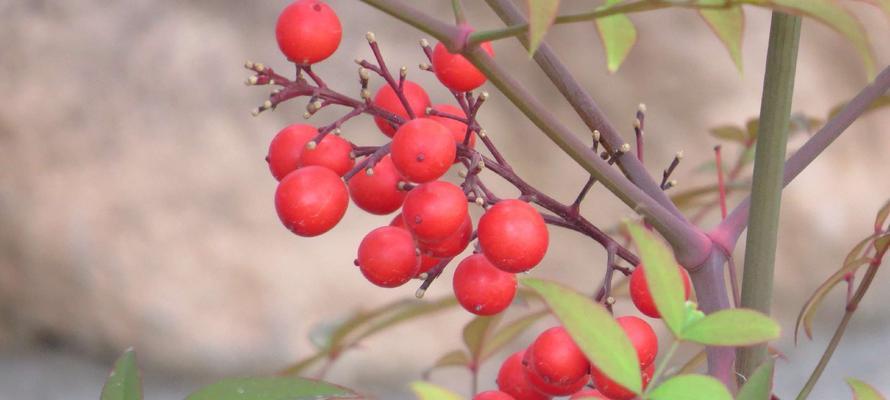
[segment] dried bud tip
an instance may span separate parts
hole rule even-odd
[[[276,83],[277,82],[273,79],[270,79],[268,84],[271,85],[275,85]]]
[[[362,65],[364,62],[364,60],[356,58],[355,60],[354,58],[354,63],[359,64],[357,65]]]
[[[363,89],[360,94],[361,98],[366,100],[370,99],[371,95],[369,90],[365,89]]]
[[[258,80],[257,76],[252,76],[248,77],[245,83],[247,85],[255,85],[258,81]]]
[[[675,158],[679,160],[683,158],[684,157],[684,153],[681,149],[681,151],[679,151],[675,154]]]
[[[489,98],[489,94],[487,91],[483,91],[480,95],[479,97],[479,101],[484,101],[488,99]]]
[[[253,62],[248,60],[248,61],[245,62],[244,67],[247,69],[252,69],[254,68],[254,64]]]
[[[260,114],[262,110],[258,108],[256,108],[251,111],[251,115],[255,117],[259,115]]]
[[[311,140],[307,142],[305,146],[307,149],[312,150],[316,148],[318,144],[315,140]]]
[[[415,293],[415,297],[419,299],[423,298],[424,295],[426,290],[422,288],[419,288]]]
[[[333,134],[338,136],[341,135],[342,132],[340,128],[335,128],[332,132]]]
[[[374,33],[372,32],[367,32],[366,34],[366,38],[369,43],[376,43],[376,37]]]
[[[480,130],[479,130],[478,134],[480,138],[484,138],[487,137],[487,133],[486,130],[482,129]]]
[[[480,206],[484,206],[485,202],[485,200],[479,197],[478,196],[475,200],[475,203]]]
[[[633,123],[634,128],[636,129],[640,129],[641,127],[641,121],[639,119],[635,119]]]
[[[485,162],[480,160],[478,163],[478,167],[477,167],[480,171],[485,168]]]
[[[606,303],[609,305],[613,305],[616,303],[616,299],[612,296],[608,296],[606,299]]]
[[[430,71],[432,69],[430,65],[425,63],[421,63],[418,65],[419,69],[426,71]]]
[[[359,67],[358,72],[359,75],[362,80],[368,80],[370,75],[369,76],[369,72],[366,68],[362,67]]]
[[[467,171],[461,170],[458,171],[458,176],[461,178],[465,178],[469,175],[467,175]]]
[[[428,276],[428,274],[427,272],[423,272],[417,276],[417,279],[422,280],[426,280]]]
[[[263,103],[262,108],[267,109],[271,108],[272,106],[272,102],[269,100],[267,100]]]
[[[594,130],[592,134],[593,135],[593,139],[596,143],[597,142],[600,140],[601,135],[600,131],[596,130]]]
[[[631,148],[629,143],[625,143],[620,146],[619,151],[621,153],[625,153],[629,152]]]
[[[642,113],[644,113],[647,111],[647,107],[644,103],[640,103],[638,106],[638,111]]]
[[[419,40],[419,42],[420,46],[425,47],[423,48],[430,47],[430,44],[427,39],[423,38]]]
[[[353,160],[356,158],[356,155],[354,151],[350,151],[349,154],[349,158]]]
[[[306,119],[307,119],[311,118],[312,114],[313,113],[306,112],[303,114],[303,118]]]
[[[374,175],[374,171],[373,168],[368,168],[365,170],[365,174],[368,176],[372,176]]]
[[[404,191],[407,190],[408,186],[408,183],[405,181],[399,181],[397,184],[397,189],[400,190]]]
[[[254,63],[254,69],[259,72],[263,72],[265,69],[265,68],[264,64],[260,63],[256,63],[255,65]]]
[[[427,108],[426,106],[425,112],[427,115],[431,114],[434,110],[433,108],[428,106]]]
[[[408,69],[406,66],[402,66],[400,69],[400,77],[404,78],[405,77],[407,76]]]

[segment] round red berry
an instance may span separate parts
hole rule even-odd
[[[407,121],[409,119],[409,115],[392,86],[386,85],[380,88],[374,98],[373,104],[382,109],[398,116]],[[430,98],[421,86],[411,81],[406,80],[402,87],[404,95],[411,109],[415,116],[422,116],[426,112],[426,108],[430,106]],[[392,137],[397,130],[388,120],[375,115],[374,120],[379,129],[387,136]]]
[[[631,300],[638,310],[645,315],[654,318],[660,318],[660,314],[657,309],[656,305],[648,287],[644,272],[643,265],[641,264],[635,268],[630,277],[629,285]],[[679,267],[677,271],[681,274],[684,286],[684,296],[687,301],[691,294],[691,285],[689,276],[684,268]]]
[[[479,220],[477,231],[480,244],[485,255],[494,265],[506,271],[515,273],[527,271],[537,265],[545,255],[549,242],[548,230],[543,218],[537,210],[527,203],[519,200],[504,200],[489,208]]]
[[[423,273],[427,272],[437,265],[442,259],[424,254],[421,254],[421,258],[420,267],[417,273],[419,275]],[[396,215],[390,223],[390,226],[399,227],[399,228],[408,229],[403,218],[401,213]]]
[[[442,84],[452,90],[460,92],[464,92],[473,90],[485,83],[486,79],[485,75],[480,71],[462,55],[450,53],[442,43],[438,43],[433,50],[432,61],[432,65],[436,76]],[[493,55],[493,49],[489,41],[481,44],[482,49],[491,56]]]
[[[328,58],[338,48],[342,34],[342,29],[339,19],[334,11],[321,0],[298,0],[287,6],[280,14],[276,26],[276,37],[280,50],[290,61],[300,64],[312,64]]]
[[[456,156],[456,147],[451,133],[442,125],[432,120],[423,118],[412,120],[402,125],[393,137],[391,144],[391,153],[393,162],[399,172],[410,181],[421,183],[427,182],[437,179],[446,173],[453,163]]]
[[[407,282],[418,274],[420,260],[415,248],[413,237],[406,229],[389,226],[384,226],[371,231],[361,242],[358,249],[358,264],[363,275],[373,284],[383,287],[397,287]]]
[[[317,166],[309,166],[290,173],[278,185],[275,195],[275,205],[279,218],[285,226],[297,235],[309,237],[319,235],[326,232],[335,226],[344,215],[348,205],[348,195],[346,187],[342,180],[331,170]]]
[[[499,391],[491,390],[476,394],[471,400],[515,400],[513,397],[506,393]]]
[[[433,242],[419,241],[418,246],[424,255],[441,258],[457,256],[467,247],[472,237],[473,228],[471,217],[467,214],[464,222],[456,232],[444,239]]]
[[[433,115],[429,115],[428,118],[437,122],[446,127],[452,134],[456,143],[461,144],[463,143],[467,132],[467,125],[457,120],[448,117]],[[432,106],[432,109],[439,112],[465,118],[466,116],[461,108],[448,104],[439,104]],[[474,133],[470,133],[469,142],[469,147],[474,148],[476,140],[476,136]]]
[[[597,390],[604,396],[609,399],[616,400],[630,400],[636,397],[634,393],[614,381],[594,367],[591,367],[591,376]],[[654,364],[642,369],[641,376],[644,390],[654,374]]]
[[[469,312],[479,315],[494,315],[504,310],[511,304],[516,292],[517,281],[514,274],[508,273],[496,268],[481,254],[474,254],[464,259],[454,271],[453,286],[455,296],[460,304]]]
[[[643,369],[653,363],[658,351],[658,341],[656,333],[648,323],[642,319],[634,316],[624,316],[616,319],[616,321],[623,329],[633,345],[638,355],[640,365]]]
[[[430,242],[442,240],[455,233],[465,221],[468,209],[467,202],[464,192],[457,186],[448,182],[440,181],[433,181],[418,186],[407,193],[402,210],[402,214],[408,229],[412,231],[419,240]]]
[[[587,389],[578,392],[572,395],[569,400],[583,400],[598,399],[609,400],[608,398],[601,394],[598,390],[594,389]]]
[[[528,382],[539,392],[549,396],[565,396],[570,395],[584,388],[590,379],[588,374],[582,378],[564,385],[554,384],[546,381],[546,380],[529,368],[528,364],[526,363],[524,371]]]
[[[516,400],[549,400],[550,396],[545,395],[539,392],[527,381],[522,363],[525,350],[522,350],[513,354],[504,361],[499,370],[497,377],[497,383],[499,390],[510,395]]]
[[[314,165],[322,166],[330,169],[341,176],[348,172],[354,166],[355,162],[351,155],[352,149],[352,145],[348,141],[337,135],[328,134],[318,143],[314,146],[304,146],[299,159],[300,167]]]
[[[549,384],[562,387],[570,385],[587,376],[590,364],[582,351],[563,327],[559,326],[544,330],[529,347],[526,356],[528,360],[529,368]],[[579,388],[566,394],[575,393]]]
[[[294,124],[286,127],[277,133],[271,142],[268,150],[267,161],[271,172],[275,179],[280,181],[289,173],[297,169],[299,165],[300,156],[306,143],[313,139],[318,133],[317,129],[313,126],[304,124]]]
[[[365,171],[359,171],[348,182],[349,191],[353,201],[358,207],[372,214],[384,215],[394,212],[400,208],[404,200],[406,192],[398,188],[398,183],[403,179],[396,169],[389,155],[386,155],[377,162],[369,174]]]

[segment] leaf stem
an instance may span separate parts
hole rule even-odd
[[[460,0],[453,0],[451,1],[456,24],[460,25],[465,24],[467,21],[463,7]]]
[[[800,33],[801,17],[773,11],[772,17],[756,150],[751,196],[753,205],[749,219],[750,231],[747,238],[741,297],[741,306],[757,310],[769,315],[771,309],[776,246],[781,200],[783,171]],[[738,349],[737,370],[744,377],[749,376],[768,356],[766,343]]]
[[[650,383],[646,388],[643,393],[643,397],[644,399],[651,389],[652,388],[657,387],[655,383],[659,380],[666,370],[669,363],[673,357],[679,346],[682,341],[674,340],[668,350],[662,358],[657,365],[654,373],[651,378]]]

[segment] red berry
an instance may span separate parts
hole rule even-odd
[[[602,394],[598,390],[592,389],[587,389],[578,392],[572,395],[569,400],[580,400],[599,399],[610,400]]]
[[[340,176],[342,176],[354,167],[355,161],[351,156],[352,146],[348,141],[337,135],[328,134],[318,143],[312,148],[304,146],[299,159],[300,166],[318,165],[331,169]]]
[[[590,379],[588,374],[580,379],[565,385],[558,385],[550,383],[533,371],[526,365],[525,368],[526,380],[539,392],[551,396],[565,396],[570,395],[584,388]]]
[[[477,231],[482,250],[488,259],[496,266],[508,272],[518,273],[526,271],[537,265],[545,255],[549,243],[548,230],[542,217],[536,209],[527,203],[519,200],[504,200],[489,208],[479,220]]]
[[[402,210],[402,214],[408,229],[412,231],[419,240],[430,242],[444,239],[456,232],[465,221],[468,209],[467,202],[464,192],[454,184],[442,181],[434,181],[417,186],[407,193]]]
[[[456,156],[456,147],[451,133],[443,125],[426,118],[412,120],[402,125],[393,137],[391,148],[392,159],[398,171],[409,180],[414,182],[423,183],[437,179],[446,173],[453,163]]]
[[[407,121],[409,119],[409,115],[396,93],[391,86],[385,85],[379,89],[373,101],[374,105],[398,116]],[[415,116],[422,116],[425,112],[426,108],[430,106],[430,98],[421,86],[411,81],[406,80],[403,85],[403,92],[411,109]],[[397,129],[387,120],[375,115],[374,120],[379,129],[387,136],[392,137]]]
[[[640,312],[652,318],[660,318],[660,314],[658,311],[653,298],[649,290],[647,282],[644,274],[643,265],[639,264],[634,270],[630,277],[629,288],[630,286],[630,295],[633,303]],[[684,285],[684,296],[687,301],[691,293],[691,285],[689,276],[684,268],[680,267],[678,269],[682,277]]]
[[[422,254],[421,253],[421,258],[420,267],[417,273],[419,275],[423,273],[427,272],[437,265],[442,259]],[[390,226],[399,227],[399,228],[408,229],[403,218],[401,213],[396,215],[390,223]]]
[[[305,144],[315,137],[318,133],[317,129],[313,126],[304,124],[294,124],[286,127],[277,133],[270,143],[268,154],[266,159],[270,170],[275,179],[280,181],[289,173],[298,168],[301,154]]]
[[[461,144],[463,143],[466,135],[467,125],[457,120],[443,116],[429,115],[428,118],[437,122],[444,126],[450,131],[451,131],[456,143]],[[432,106],[432,109],[440,112],[465,118],[466,116],[461,108],[448,104],[439,104]],[[474,148],[476,140],[476,135],[471,132],[469,140],[469,147]]]
[[[287,6],[280,14],[276,26],[276,37],[280,50],[290,61],[300,64],[312,64],[328,58],[337,48],[340,42],[342,34],[342,28],[336,13],[326,4],[319,0],[298,0]]]
[[[549,400],[550,396],[545,395],[539,392],[527,381],[522,363],[525,350],[522,350],[513,354],[504,361],[500,368],[497,378],[497,383],[499,390],[512,396],[516,400]]]
[[[496,268],[481,254],[474,254],[464,259],[454,271],[453,282],[453,289],[458,302],[469,312],[479,315],[494,315],[506,309],[512,302],[515,295],[517,283],[514,274],[508,273]]]
[[[378,161],[372,169],[372,174],[368,175],[365,171],[360,171],[351,178],[348,183],[349,191],[354,203],[360,208],[372,214],[381,215],[392,213],[400,208],[407,192],[398,189],[398,182],[404,180],[395,168],[389,155],[386,155]]]
[[[609,378],[604,374],[594,367],[591,367],[591,376],[598,391],[608,399],[617,400],[629,400],[637,397],[634,393],[615,382]],[[650,365],[643,369],[641,375],[644,389],[649,383],[654,372],[654,365]]]
[[[442,43],[438,43],[433,50],[432,61],[433,69],[437,77],[442,84],[452,90],[460,92],[464,92],[473,90],[485,83],[486,79],[485,75],[480,71],[462,55],[450,53]],[[494,52],[489,41],[481,44],[482,49],[492,56]]]
[[[366,278],[374,284],[383,287],[397,287],[407,282],[417,274],[420,260],[415,248],[413,237],[406,229],[389,226],[384,226],[371,231],[361,242],[358,249],[358,263],[361,271]]]
[[[499,391],[491,390],[476,394],[471,400],[515,400],[513,397],[506,393]]]
[[[634,347],[638,355],[640,365],[643,369],[653,363],[658,351],[658,342],[657,335],[649,324],[642,319],[634,316],[624,316],[616,319],[616,321],[624,330]]]
[[[316,236],[326,232],[335,226],[344,215],[348,205],[348,193],[345,185],[339,177],[329,169],[317,166],[309,166],[290,173],[278,185],[275,195],[275,205],[279,218],[285,226],[297,235],[307,237]]]
[[[544,331],[537,338],[529,347],[527,353],[529,368],[549,384],[562,387],[571,385],[587,376],[590,365],[586,357],[563,327],[557,326]],[[565,394],[570,394],[580,389],[579,388]]]
[[[419,241],[418,246],[424,255],[441,258],[457,256],[467,247],[472,237],[473,228],[471,217],[467,214],[465,220],[457,231],[443,240],[432,242]]]

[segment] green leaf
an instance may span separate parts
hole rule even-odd
[[[698,9],[701,16],[727,49],[731,58],[740,74],[743,72],[742,48],[742,44],[745,21],[744,13],[741,6],[734,6],[724,9]],[[698,3],[704,5],[718,5],[725,4],[725,0],[699,0]]]
[[[854,395],[854,400],[885,400],[884,396],[871,386],[864,382],[853,378],[847,378],[846,381],[853,391]]]
[[[740,389],[735,400],[769,400],[772,393],[773,375],[775,360],[770,359],[759,366]]]
[[[711,135],[718,138],[732,141],[744,144],[748,139],[746,131],[736,126],[730,125],[723,126],[719,126],[711,129],[709,131]]]
[[[486,317],[480,316],[475,318],[466,325],[463,330],[463,340],[466,345],[472,360],[478,360],[484,345],[492,330],[496,327],[500,320],[500,315]]]
[[[258,378],[240,378],[226,379],[207,386],[189,395],[185,400],[311,400],[334,399],[357,399],[362,398],[349,390],[329,383],[301,378],[260,377]]]
[[[868,78],[872,79],[876,73],[875,62],[866,33],[858,20],[835,0],[744,0],[743,2],[794,14],[808,16],[830,27],[842,35],[853,44],[862,59]]]
[[[560,0],[527,0],[529,20],[529,56],[533,55],[543,40],[543,38],[553,23],[558,11]]]
[[[753,310],[738,308],[740,309],[729,309],[718,311],[708,315],[703,319],[686,327],[681,335],[683,339],[706,345],[719,346],[746,346],[764,342],[778,338],[780,334],[780,327],[774,320],[763,314]]]
[[[615,321],[612,316],[602,305],[595,303],[587,297],[557,283],[527,277],[520,282],[539,293],[579,347],[593,364],[609,378],[638,395],[642,389],[642,381],[638,358],[633,346],[624,331]]]
[[[878,254],[885,252],[890,245],[890,234],[886,233],[879,236],[875,239],[874,244],[875,249]]]
[[[449,390],[433,384],[421,381],[416,381],[411,384],[411,388],[415,393],[419,400],[462,400],[461,396]]]
[[[481,352],[478,362],[482,363],[503,347],[511,342],[544,316],[550,313],[546,310],[542,310],[530,314],[512,321],[501,328],[493,334],[489,340],[487,340]]]
[[[750,118],[746,123],[746,129],[748,136],[751,140],[756,140],[758,135],[759,127],[759,118]]]
[[[677,263],[670,249],[655,237],[652,233],[636,223],[627,222],[626,226],[639,251],[639,255],[644,266],[644,275],[655,304],[664,322],[676,337],[682,338],[681,334],[686,317],[684,293],[684,285],[681,274],[677,271],[680,267]]]
[[[470,365],[471,361],[464,350],[453,350],[443,355],[430,367],[425,370],[423,374],[424,378],[426,379],[432,371],[439,368],[452,367],[467,367]]]
[[[665,381],[652,390],[648,398],[651,400],[732,400],[732,396],[727,388],[719,381],[709,376],[697,374],[689,374],[675,376]]]
[[[700,310],[698,309],[698,305],[694,302],[690,301],[686,301],[684,305],[685,309],[685,315],[683,327],[686,327],[696,323],[705,318],[705,314]]]
[[[876,230],[882,230],[885,223],[890,215],[890,199],[884,205],[878,212],[876,216],[875,223],[874,225]]]
[[[617,14],[596,19],[595,23],[606,53],[608,72],[616,72],[626,58],[637,39],[637,34],[636,29],[631,20],[625,14]],[[617,4],[622,3],[622,0],[607,0],[598,10],[606,9]]]
[[[861,258],[848,259],[843,266],[817,288],[803,306],[798,316],[795,326],[794,339],[796,344],[798,337],[799,329],[802,325],[808,338],[812,339],[812,319],[828,292],[844,279],[847,274],[853,272],[870,261],[870,257],[859,257]],[[860,243],[868,244],[873,236]]]
[[[101,395],[101,400],[142,400],[142,384],[134,350],[131,348],[125,351],[117,360],[104,385]]]

